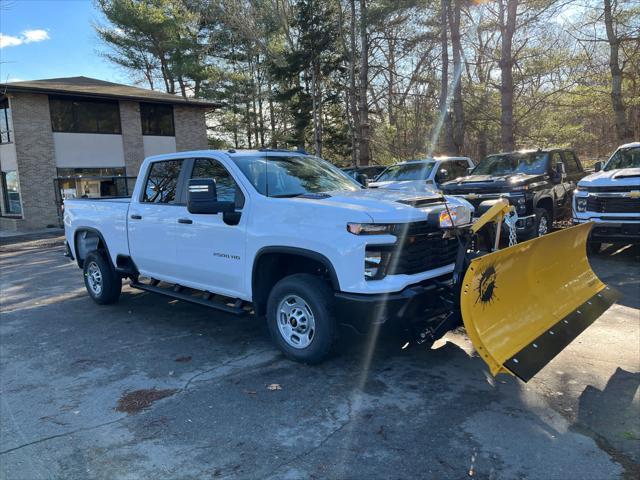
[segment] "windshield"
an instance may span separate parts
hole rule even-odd
[[[473,175],[505,175],[517,173],[530,174],[542,174],[546,172],[548,153],[535,152],[529,153],[513,153],[492,155],[484,158],[476,167],[472,172]]]
[[[424,180],[428,177],[434,166],[434,162],[428,163],[418,163],[395,165],[389,167],[376,178],[376,182],[385,181],[399,181]]]
[[[633,147],[626,149],[621,149],[616,152],[607,163],[604,169],[605,171],[628,168],[640,168],[640,147]]]
[[[258,155],[260,156],[231,156],[234,162],[259,193],[271,197],[292,197],[310,193],[318,193],[332,191],[353,191],[358,190],[362,187],[336,167],[319,158],[307,155],[275,156]]]

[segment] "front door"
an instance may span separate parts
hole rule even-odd
[[[245,197],[241,189],[225,166],[218,160],[211,158],[198,158],[189,162],[187,169],[190,173],[187,178],[214,178],[219,201],[233,201],[239,214],[232,218],[223,214],[190,214],[186,206],[178,206],[179,216],[177,224],[177,260],[184,267],[180,283],[186,286],[232,297],[242,297],[245,266],[245,237],[247,218],[242,212]]]
[[[177,221],[182,207],[178,203],[181,187],[181,178],[183,167],[187,162],[181,159],[164,160],[150,164],[149,171],[139,198],[133,198],[128,214],[127,222],[129,234],[129,244],[131,256],[141,275],[170,282],[175,284],[180,272],[176,254]]]

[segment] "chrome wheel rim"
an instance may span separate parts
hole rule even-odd
[[[288,345],[297,349],[302,349],[308,347],[311,343],[315,335],[315,320],[313,312],[306,301],[302,298],[296,295],[287,295],[280,301],[277,311],[277,322],[279,333]]]
[[[89,288],[94,295],[100,295],[102,291],[102,275],[99,267],[96,262],[90,262],[87,268],[87,273],[86,275],[88,283]]]
[[[540,219],[538,229],[538,236],[540,236],[545,235],[548,231],[548,222],[546,216],[542,216]]]

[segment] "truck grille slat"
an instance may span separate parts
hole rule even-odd
[[[616,197],[596,197],[590,196],[587,200],[587,210],[592,212],[603,213],[636,213],[640,212],[640,198]]]
[[[458,243],[456,239],[443,239],[442,231],[425,222],[415,222],[410,224],[400,232],[397,232],[399,242],[392,252],[387,274],[415,274],[445,266],[454,263],[457,253]]]

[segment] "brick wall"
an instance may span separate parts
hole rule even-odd
[[[123,146],[127,176],[133,177],[137,177],[140,166],[145,157],[144,150],[139,103],[132,101],[120,101],[119,103],[121,122]]]
[[[49,109],[48,96],[43,94],[32,94],[20,93],[13,96],[11,101],[15,144],[18,161],[18,174],[24,219],[16,221],[17,228],[24,229],[35,229],[44,228],[50,225],[58,225],[59,221],[55,201],[54,180],[56,176],[56,168],[52,130]]]
[[[198,150],[204,150],[208,148],[206,124],[205,121],[205,109],[201,107],[174,105],[174,117],[176,144],[177,151]]]

